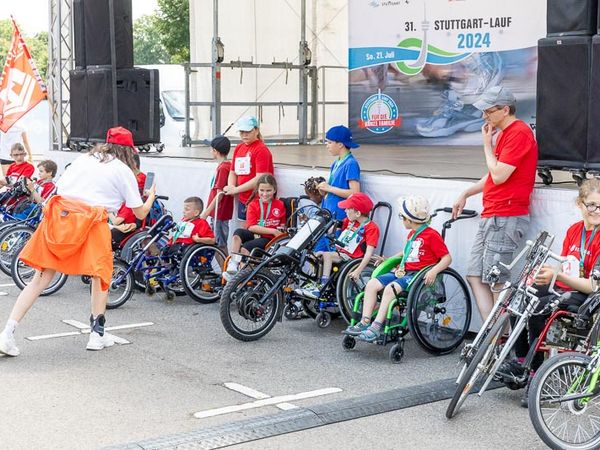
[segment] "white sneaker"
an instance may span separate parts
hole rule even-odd
[[[115,344],[114,340],[107,335],[101,336],[96,332],[91,332],[89,340],[86,349],[95,351],[104,349],[104,348],[112,346]]]
[[[16,342],[13,335],[6,335],[2,333],[0,336],[0,353],[5,355],[15,357],[20,355],[20,352],[16,345]]]

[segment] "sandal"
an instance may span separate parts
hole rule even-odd
[[[371,327],[370,327],[364,331],[359,335],[358,336],[359,339],[366,342],[374,342],[380,337],[381,333],[379,330],[376,330]]]

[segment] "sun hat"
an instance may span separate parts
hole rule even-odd
[[[430,219],[430,206],[428,201],[425,197],[411,195],[404,198],[402,197],[397,200],[400,208],[400,214],[407,219],[417,223],[427,223]]]
[[[338,125],[340,126],[335,126],[329,129],[326,134],[326,139],[330,141],[339,142],[348,148],[358,148],[360,145],[356,143],[352,140],[352,134],[349,128],[343,125]]]
[[[338,207],[342,209],[348,209],[352,208],[360,212],[361,214],[366,215],[373,209],[373,203],[367,194],[361,192],[357,192],[352,194],[346,199],[338,203]]]

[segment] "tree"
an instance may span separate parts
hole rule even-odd
[[[21,29],[22,35],[43,80],[46,80],[48,69],[48,32],[41,32],[32,37],[25,35]],[[5,60],[11,43],[13,32],[13,26],[10,19],[0,20],[0,72],[4,66]]]
[[[178,64],[189,62],[190,58],[190,42],[189,19],[189,0],[158,0],[159,10],[157,20],[157,24],[162,43],[167,51],[171,56],[171,63]]]
[[[171,58],[162,42],[160,33],[158,27],[158,20],[157,16],[146,15],[139,18],[134,22],[133,27],[134,57],[134,62],[139,65],[156,64],[166,64],[170,63]]]

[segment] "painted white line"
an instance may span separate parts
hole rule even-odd
[[[281,403],[276,405],[276,407],[280,409],[285,411],[294,409],[298,409],[299,407],[295,405],[288,403]]]
[[[113,339],[116,344],[123,345],[131,344],[131,342],[123,338],[113,335],[109,333],[105,333],[105,335]]]
[[[83,330],[88,329],[89,331],[90,326],[78,321],[70,319],[66,319],[68,320],[62,320],[63,323],[70,325],[78,329]]]
[[[27,340],[34,341],[48,339],[63,337],[74,336],[82,334],[79,332],[64,332],[66,333],[61,333],[45,335],[26,337]]]
[[[13,283],[9,283],[5,284],[0,284],[0,287],[10,287],[17,286]]]
[[[271,398],[271,396],[248,387],[242,385],[237,383],[224,383],[224,386],[229,389],[240,393],[254,399],[264,399]]]
[[[310,398],[341,392],[343,389],[335,388],[324,388],[326,389],[321,389],[302,393],[280,396],[257,400],[253,402],[237,405],[198,412],[193,414],[195,418],[204,418],[252,409],[260,407],[285,403],[296,400],[300,400]]]
[[[121,330],[123,329],[138,328],[151,326],[155,325],[154,323],[150,322],[142,322],[144,323],[139,323],[124,325],[115,326],[107,327],[104,329],[107,331]]]

